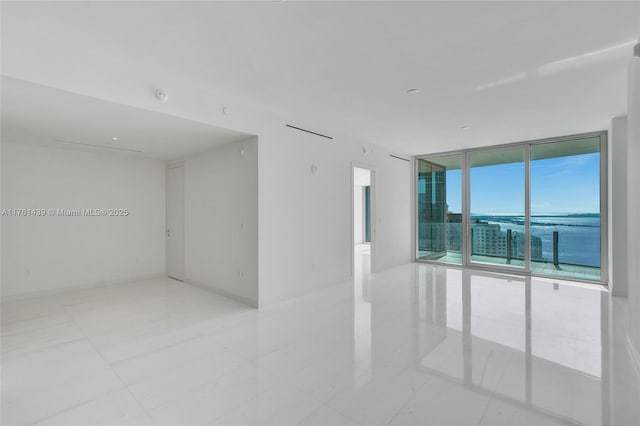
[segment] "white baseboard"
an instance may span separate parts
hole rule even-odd
[[[72,291],[84,290],[114,285],[160,278],[166,277],[166,272],[160,272],[158,273],[148,274],[144,275],[124,278],[120,278],[112,280],[102,281],[78,285],[70,286],[47,290],[40,290],[5,296],[0,296],[0,302],[5,302],[49,296]]]
[[[259,308],[258,301],[245,297],[237,295],[210,285],[188,279],[185,278],[184,282],[186,283],[203,289],[219,295],[233,300],[244,304],[257,309]]]

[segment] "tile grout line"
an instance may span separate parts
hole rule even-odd
[[[92,340],[88,337],[83,329],[79,325],[76,321],[74,316],[69,312],[68,312],[71,316],[72,320],[76,325],[80,331],[92,348],[96,353],[106,364],[108,368],[120,382],[123,387],[137,404],[139,409],[142,411],[151,422],[153,424],[155,424],[152,419],[148,412],[140,402],[131,391],[128,386],[120,376],[113,368],[112,364],[107,360],[97,348]],[[90,401],[87,401],[79,405],[80,406],[85,404]],[[107,392],[101,396],[108,394],[110,392]],[[63,309],[67,310],[66,305]],[[69,410],[64,410],[61,412],[68,411]]]

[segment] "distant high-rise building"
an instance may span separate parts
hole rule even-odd
[[[471,231],[473,235],[471,250],[472,254],[502,257],[507,257],[507,246],[508,232],[502,229],[499,224],[492,224],[481,221],[477,221],[471,224]],[[458,213],[447,213],[446,235],[447,251],[462,251],[462,215]],[[511,258],[525,259],[525,238],[524,234],[520,232],[512,231],[510,244],[511,246]],[[534,260],[542,260],[542,238],[531,235],[531,258]]]
[[[447,212],[446,229],[446,245],[447,251],[451,251],[462,252],[462,213],[457,213]]]
[[[447,208],[446,197],[446,169],[439,165],[427,162],[421,162],[420,169],[418,173],[419,190],[418,199],[418,223],[419,225],[418,234],[419,250],[429,252],[433,256],[441,256],[446,253],[446,233],[445,224]]]

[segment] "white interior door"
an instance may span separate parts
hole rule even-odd
[[[167,173],[166,222],[167,226],[166,233],[166,256],[167,272],[168,276],[180,280],[184,280],[184,165],[168,167]]]

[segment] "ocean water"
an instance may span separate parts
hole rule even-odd
[[[560,263],[564,263],[589,266],[600,267],[600,214],[568,214],[564,215],[531,215],[531,234],[542,239],[542,255],[544,259],[552,261],[553,257],[553,232],[558,230],[558,254]],[[478,219],[491,223],[499,224],[502,230],[512,229],[517,232],[524,232],[524,216],[499,215],[472,215],[472,219]]]

